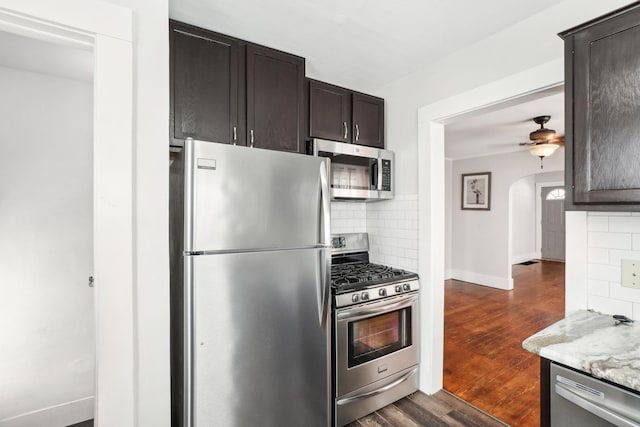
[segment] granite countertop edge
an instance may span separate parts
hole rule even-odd
[[[522,344],[524,349],[545,358],[563,365],[583,371],[597,378],[601,378],[640,392],[640,323],[622,324],[617,325],[612,316],[585,310],[580,310],[555,323],[526,339]]]

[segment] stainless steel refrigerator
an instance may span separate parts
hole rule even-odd
[[[330,206],[325,159],[304,155],[191,140],[187,140],[183,151],[174,157],[171,167],[171,241],[172,413],[172,424],[187,427],[232,426],[327,426],[331,424],[330,373]]]

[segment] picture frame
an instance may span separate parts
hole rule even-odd
[[[463,210],[490,210],[491,194],[491,172],[481,172],[479,173],[462,174],[461,208]]]

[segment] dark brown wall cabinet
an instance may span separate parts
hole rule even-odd
[[[189,137],[207,141],[244,144],[244,71],[244,45],[237,40],[180,23],[172,22],[170,34],[171,78],[171,116],[170,125],[171,145],[181,146],[183,140]]]
[[[304,92],[305,78],[305,62],[303,58],[255,45],[247,45],[247,115],[248,145],[259,148],[266,148],[283,151],[305,152],[304,136],[305,138],[304,118],[306,97]]]
[[[221,143],[227,143],[294,152],[305,152],[305,121],[305,63],[304,58],[253,44],[175,21],[170,21],[171,99],[170,139],[172,147],[180,147],[187,137]]]
[[[384,149],[384,100],[379,98],[351,91],[350,90],[315,80],[309,80],[309,126],[310,136],[320,138],[375,147]]]
[[[567,208],[579,210],[640,210],[640,106],[640,6],[620,10],[560,34],[565,41],[566,131],[566,162]]]

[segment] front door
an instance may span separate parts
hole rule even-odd
[[[541,194],[542,217],[541,220],[541,233],[542,237],[541,246],[541,255],[543,259],[560,260],[565,261],[565,233],[564,210],[564,200],[565,192],[564,187],[559,186],[557,187],[543,187]]]

